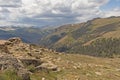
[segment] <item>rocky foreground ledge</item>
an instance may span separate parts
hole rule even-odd
[[[52,59],[50,55],[48,54],[56,54],[57,52],[50,50],[38,47],[39,46],[23,43],[22,40],[18,37],[13,37],[15,38],[11,38],[7,40],[0,40],[0,71],[3,71],[11,69],[16,71],[18,76],[22,77],[22,80],[30,80],[30,76],[29,75],[33,73],[33,72],[37,70],[37,71],[45,69],[46,70],[56,71],[58,70],[58,66],[53,63],[50,59]],[[32,70],[28,69],[29,66],[33,66],[34,68],[34,70]]]
[[[120,78],[120,58],[103,58],[93,57],[85,55],[73,54],[67,54],[55,52],[55,51],[40,47],[35,45],[25,43],[18,37],[14,37],[16,38],[11,38],[7,40],[0,40],[0,80],[114,80],[119,80]],[[10,74],[8,78],[8,75],[7,78],[7,79],[6,78],[6,70],[7,72],[7,76],[8,74]],[[17,77],[20,77],[20,79],[16,78],[16,76],[11,76],[13,75],[17,75]],[[11,73],[8,72],[10,71]],[[2,78],[1,76],[2,74]],[[3,79],[4,77],[5,79]],[[11,78],[13,79],[10,79]]]

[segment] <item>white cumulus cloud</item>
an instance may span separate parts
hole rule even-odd
[[[0,17],[1,20],[0,23],[1,26],[3,22],[7,24],[7,23],[13,25],[11,24],[18,25],[16,24],[29,25],[34,25],[38,26],[47,25],[57,25],[70,23],[81,22],[91,19],[96,17],[107,16],[105,12],[101,11],[100,8],[101,6],[106,4],[109,0],[0,0]],[[116,11],[118,10],[114,10],[114,13],[110,12],[109,11],[109,16],[112,15],[117,15],[120,13]]]

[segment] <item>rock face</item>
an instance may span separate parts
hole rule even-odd
[[[11,38],[7,40],[9,41],[13,44],[17,44],[22,43],[22,40],[18,37],[13,37],[15,38]]]
[[[8,41],[4,40],[0,40],[0,53],[9,53],[9,52],[7,48],[6,43]]]
[[[0,53],[10,53],[8,50],[6,45],[0,45]]]
[[[12,45],[22,43],[22,40],[20,38],[16,37],[12,38],[8,39],[10,40],[0,40],[0,52],[3,53],[3,52],[6,53],[10,53],[7,47],[9,46],[7,45]]]
[[[9,69],[15,69],[17,71],[17,75],[21,77],[22,79],[23,80],[30,80],[30,76],[29,76],[31,72],[30,71],[28,68],[29,66],[33,66],[34,68],[34,70],[38,71],[44,69],[55,71],[57,71],[57,66],[53,63],[49,61],[51,59],[48,54],[49,53],[54,52],[52,51],[47,49],[41,48],[35,45],[32,45],[21,42],[23,41],[18,37],[13,37],[15,38],[11,38],[7,40],[0,40],[0,70],[3,71]]]
[[[14,68],[18,70],[21,66],[22,68],[22,65],[18,63],[17,59],[11,56],[4,56],[0,57],[1,62],[0,60],[0,66],[1,64],[0,70],[4,70],[10,68]]]
[[[30,80],[29,71],[28,73],[27,68],[26,70],[22,63],[19,62],[19,60],[11,55],[7,54],[9,55],[2,55],[0,58],[1,62],[0,60],[0,70],[5,71],[3,70],[14,69],[16,72],[17,70],[18,77],[19,75],[22,79],[23,80]],[[25,78],[25,76],[26,76],[26,77]]]
[[[34,67],[41,65],[42,62],[40,60],[36,59],[20,59],[20,60],[23,64],[27,66],[32,65],[36,66]]]

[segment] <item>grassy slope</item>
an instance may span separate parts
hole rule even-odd
[[[119,63],[120,59],[116,58],[112,59],[104,58],[98,58],[87,56],[80,55],[76,54],[61,54],[57,55],[53,54],[52,56],[53,58],[53,62],[58,65],[58,66],[60,69],[61,70],[57,72],[53,72],[49,71],[50,72],[43,71],[37,72],[31,75],[31,80],[42,80],[40,79],[45,78],[45,80],[57,80],[55,79],[60,80],[119,80],[120,78],[120,71],[119,67],[120,65]],[[59,59],[61,60],[59,61],[54,61],[54,58]]]
[[[76,30],[81,26],[79,25],[83,25],[83,23],[81,24],[74,24],[64,25],[58,28],[52,33],[42,38],[40,42],[40,45],[44,45],[48,47],[54,46],[55,42],[56,44],[60,41],[58,40],[63,40],[61,39],[65,40],[63,38],[65,38],[67,34],[72,34],[70,33]],[[55,35],[55,39],[54,37]],[[62,41],[62,42],[63,42],[64,41]]]
[[[119,80],[120,78],[120,58],[100,58],[88,56],[76,54],[71,54],[59,53],[41,48],[37,46],[33,45],[32,48],[27,47],[30,45],[26,44],[21,43],[23,44],[9,45],[8,47],[8,51],[9,49],[10,53],[14,55],[14,57],[19,58],[32,58],[30,59],[37,57],[35,56],[39,57],[40,55],[40,60],[42,60],[44,58],[45,61],[49,61],[58,66],[58,71],[53,71],[45,69],[41,69],[38,71],[33,72],[31,75],[31,80],[43,80],[41,79],[45,78],[45,80]],[[14,72],[10,71],[6,73],[5,71],[4,75],[1,70],[0,73],[0,80],[19,80],[19,77],[14,74]],[[28,52],[32,52],[32,54],[33,56],[28,55]],[[39,54],[41,53],[42,51],[42,54]],[[39,52],[40,50],[40,53]],[[1,79],[2,78],[4,79]]]
[[[41,79],[50,80],[119,80],[120,78],[120,58],[100,58],[88,56],[76,54],[66,54],[62,53],[46,52],[48,53],[44,52],[43,51],[44,55],[43,53],[44,58],[45,58],[53,63],[58,66],[58,71],[53,71],[41,69],[41,70],[33,72],[30,76],[31,78],[31,80],[43,80]],[[21,80],[13,71],[9,71],[2,73],[4,72],[0,71],[0,80]],[[19,53],[21,56],[27,53],[28,52],[24,52],[24,50],[17,51],[14,50],[16,46],[14,46],[12,50],[12,51],[16,51],[14,53],[14,56],[18,56]],[[40,48],[35,48],[38,49]]]
[[[39,42],[43,45],[48,46],[46,47],[57,49],[64,46],[72,47],[76,47],[74,46],[75,44],[82,45],[80,44],[84,45],[89,44],[93,41],[94,41],[99,38],[111,38],[109,37],[116,38],[120,38],[120,17],[110,17],[112,18],[108,18],[94,19],[89,21],[85,23],[72,25],[72,26],[69,25],[63,26],[57,29],[57,31],[56,31],[44,38],[41,40],[43,41]],[[61,37],[59,38],[55,41],[54,41],[50,38],[54,35],[59,36]],[[64,36],[60,36],[64,31],[65,35]],[[48,43],[51,42],[50,44]],[[41,43],[46,43],[44,44]]]

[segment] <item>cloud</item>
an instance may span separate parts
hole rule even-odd
[[[45,21],[46,19],[46,24],[51,25],[51,23],[54,24],[64,24],[66,21],[66,23],[70,23],[79,22],[83,20],[85,21],[87,19],[92,18],[97,15],[98,16],[100,12],[99,8],[102,4],[103,5],[109,1],[107,0],[102,1],[104,0],[35,0],[37,1],[33,0],[32,0],[28,3],[27,4],[28,0],[24,0],[22,1],[24,6],[23,9],[24,13],[28,16],[27,17],[35,18],[34,19],[42,21],[42,20]],[[29,3],[31,2],[32,4]],[[51,20],[53,21],[48,21]]]
[[[41,26],[46,25],[57,25],[71,23],[82,22],[91,19],[95,17],[105,16],[106,12],[101,11],[100,8],[101,6],[106,4],[109,0],[0,0],[0,19],[5,21],[2,22],[7,22],[12,25],[13,24],[31,25]],[[118,14],[117,11],[116,14]],[[1,20],[0,23],[1,25]]]
[[[14,8],[22,6],[21,5],[21,0],[0,0],[0,7],[14,7]]]
[[[104,17],[116,16],[120,16],[120,8],[116,7],[118,8],[115,8],[109,11],[105,11],[104,13]]]

